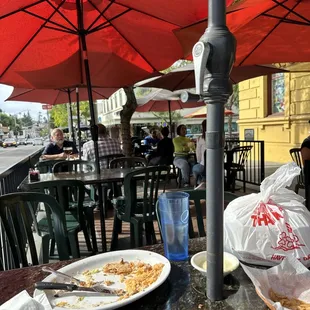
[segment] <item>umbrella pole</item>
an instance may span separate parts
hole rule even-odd
[[[95,113],[92,94],[92,87],[90,73],[89,63],[87,53],[87,47],[86,40],[85,31],[83,23],[83,16],[81,4],[81,0],[76,0],[77,13],[78,21],[78,26],[80,42],[82,49],[82,54],[85,72],[89,102],[90,111],[91,119],[91,131],[92,139],[94,143],[95,155],[96,169],[98,174],[100,174],[99,152],[98,147],[98,127],[96,124]],[[102,187],[100,183],[98,185],[98,202],[101,216],[100,217],[101,229],[102,249],[103,253],[107,251],[106,242],[105,216],[105,210],[103,202],[103,198]]]
[[[169,116],[170,130],[170,135],[172,139],[172,123],[171,108],[171,102],[172,101],[168,100],[168,104]]]
[[[229,75],[231,71],[235,57],[236,41],[226,26],[226,0],[209,0],[208,5],[208,28],[193,49],[196,85],[196,93],[201,95],[205,103],[208,104],[208,115],[206,139],[207,159],[206,169],[207,181],[207,189],[206,193],[207,205],[207,286],[206,290],[207,296],[211,301],[223,300],[223,288],[223,222],[224,200],[224,166],[223,162],[224,154],[224,106],[232,92],[232,86],[229,80]]]
[[[77,111],[77,118],[78,134],[78,147],[79,155],[79,159],[81,159],[81,138],[80,121],[80,109],[79,94],[79,90],[77,86],[76,89],[76,95]]]
[[[68,95],[69,105],[70,118],[71,134],[72,140],[74,144],[75,142],[75,137],[74,133],[73,118],[72,107],[71,92],[69,88],[67,91]]]

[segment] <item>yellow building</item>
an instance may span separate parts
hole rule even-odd
[[[309,135],[310,127],[310,72],[303,72],[301,73],[278,73],[271,76],[264,76],[244,81],[239,84],[239,122],[240,139],[243,140],[247,135],[251,136],[254,132],[254,140],[261,140],[265,141],[265,162],[284,163],[291,161],[289,150],[295,147],[299,147],[304,139]]]

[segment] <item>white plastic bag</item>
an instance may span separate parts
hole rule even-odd
[[[224,213],[224,246],[225,250],[237,256],[241,261],[254,264],[269,266],[273,266],[279,264],[287,256],[293,256],[302,262],[306,267],[310,267],[310,213],[303,204],[304,198],[284,187],[290,186],[294,178],[300,174],[300,168],[294,163],[290,163],[280,167],[275,173],[265,179],[260,186],[260,193],[247,195],[233,200],[227,207]]]

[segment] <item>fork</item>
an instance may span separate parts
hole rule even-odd
[[[125,292],[121,289],[109,289],[99,283],[94,285],[90,287],[83,287],[73,284],[60,283],[48,282],[39,282],[35,283],[35,288],[41,290],[55,290],[76,291],[84,291],[102,293],[119,296],[123,294]]]
[[[112,289],[102,284],[105,281],[98,282],[93,285],[90,287],[85,287],[81,284],[84,282],[74,277],[61,272],[55,270],[47,266],[43,266],[45,267],[42,267],[42,271],[48,272],[53,274],[56,276],[61,277],[70,281],[69,285],[65,283],[43,282],[38,282],[42,288],[37,287],[37,283],[35,284],[37,288],[42,290],[47,289],[55,289],[71,291],[75,290],[84,291],[92,291],[102,293],[114,294],[119,295],[123,294],[125,292],[121,289]],[[45,285],[45,283],[60,284],[61,288],[51,288],[52,285]],[[74,284],[71,283],[73,282]]]

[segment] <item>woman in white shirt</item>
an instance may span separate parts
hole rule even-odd
[[[192,167],[193,174],[196,180],[196,184],[204,184],[206,179],[206,173],[204,163],[205,165],[205,160],[204,156],[206,149],[206,142],[205,138],[206,130],[206,121],[205,119],[202,123],[202,136],[198,138],[197,142],[196,149],[197,164]]]

